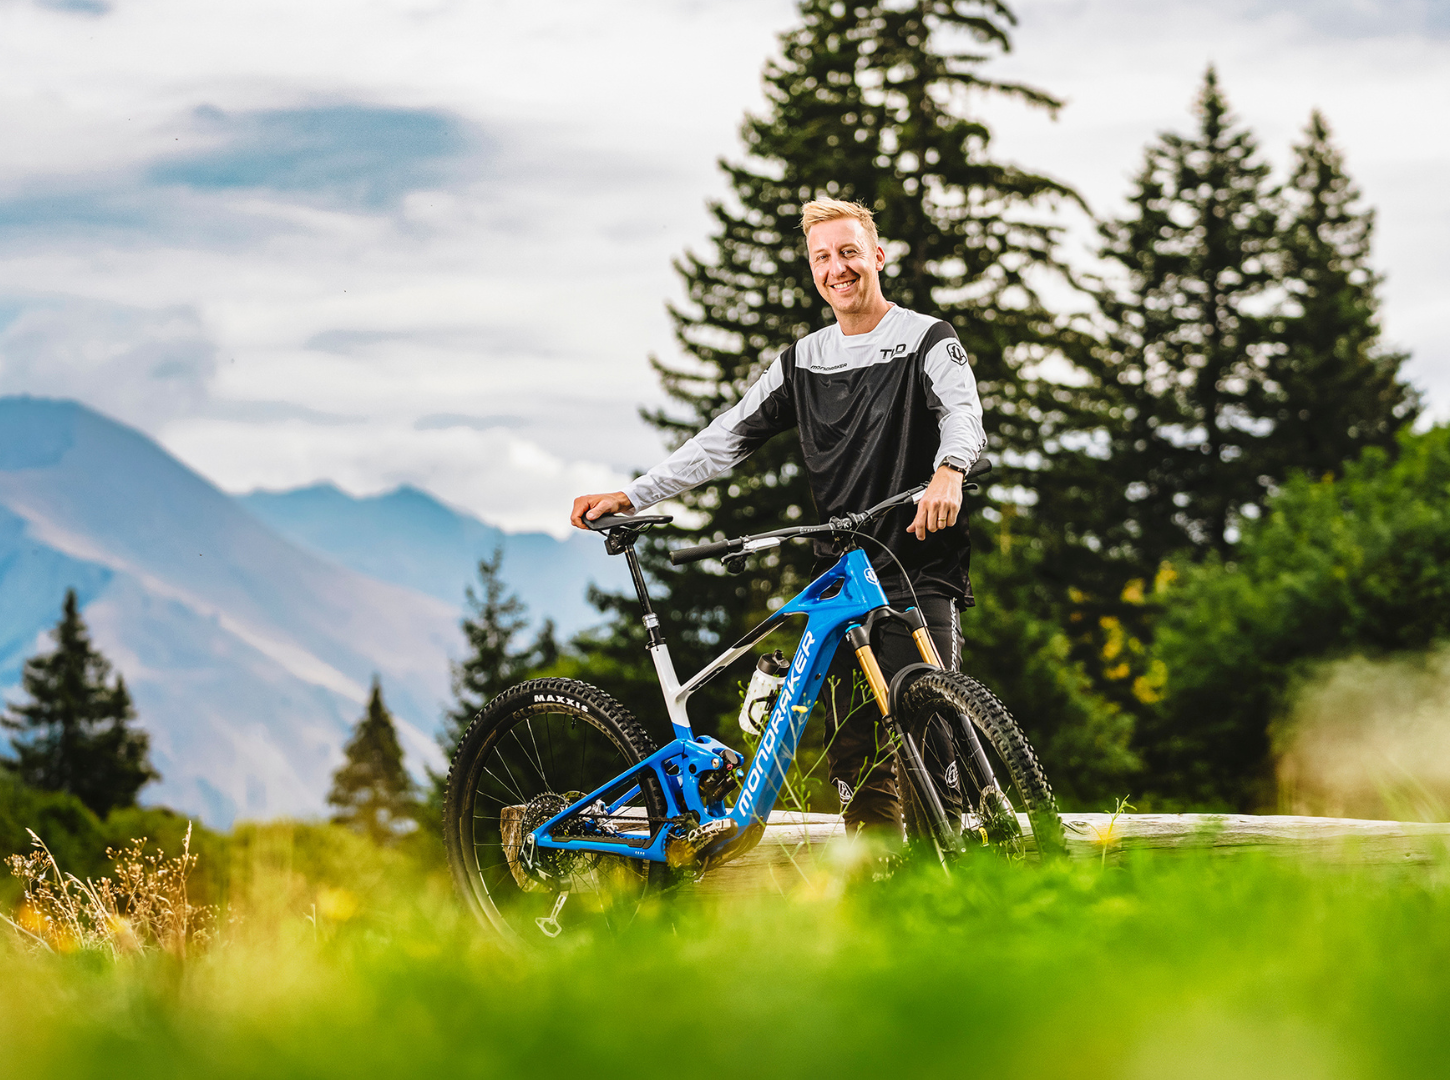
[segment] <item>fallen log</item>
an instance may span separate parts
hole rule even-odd
[[[1378,865],[1432,862],[1450,856],[1450,823],[1413,823],[1377,820],[1260,815],[1067,813],[1062,816],[1071,858],[1098,858],[1125,850],[1142,849],[1229,853],[1254,851]],[[713,892],[753,891],[762,887],[786,889],[813,879],[811,871],[831,857],[831,842],[847,836],[843,820],[835,815],[775,811],[758,846],[738,859],[710,871],[697,883],[701,890]],[[1019,815],[1031,851],[1030,825],[1025,815]]]

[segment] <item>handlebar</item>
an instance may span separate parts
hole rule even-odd
[[[857,529],[889,510],[918,500],[929,484],[923,483],[887,499],[865,511],[832,518],[827,524],[799,526],[699,545],[674,549],[669,554],[671,564],[678,566],[722,555],[748,554],[754,551],[777,546],[785,540],[838,533]],[[991,470],[992,462],[980,456],[963,476],[963,485]]]
[[[743,539],[733,539],[683,548],[675,549],[670,552],[670,560],[673,565],[680,565],[740,550],[744,543]]]

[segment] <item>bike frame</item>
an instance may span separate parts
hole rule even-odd
[[[715,850],[756,841],[778,798],[805,727],[838,647],[847,635],[878,617],[901,618],[892,608],[866,555],[853,547],[802,592],[682,685],[678,680],[666,643],[657,633],[658,619],[648,608],[648,597],[631,548],[628,552],[652,641],[650,649],[676,739],[576,802],[529,834],[523,842],[547,849],[601,853],[649,861],[666,861],[665,847],[674,826],[641,821],[644,831],[589,834],[601,815],[629,825],[629,815],[619,813],[639,793],[641,780],[651,773],[663,792],[669,819],[696,817],[701,824],[728,818],[738,826]],[[704,798],[699,786],[702,776],[743,760],[740,755],[711,736],[694,734],[687,712],[688,697],[792,618],[806,616],[807,624],[756,751],[744,775],[733,806]],[[887,713],[886,688],[863,630],[852,638],[881,712]],[[915,633],[924,660],[941,664],[923,630]],[[580,822],[585,832],[555,837],[552,832],[569,830],[571,819]]]

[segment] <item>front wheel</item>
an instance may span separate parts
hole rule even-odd
[[[455,884],[474,913],[511,942],[534,942],[591,926],[618,928],[632,918],[643,897],[663,882],[664,864],[624,857],[535,847],[530,834],[551,818],[650,755],[656,748],[632,715],[603,691],[574,679],[540,679],[514,686],[487,704],[462,736],[451,763],[443,815],[445,844]],[[647,773],[621,805],[575,816],[556,826],[555,835],[583,835],[636,846],[662,826],[666,806],[655,776]],[[606,794],[611,805],[628,793],[628,788]]]
[[[924,673],[905,690],[900,702],[901,723],[919,749],[952,835],[941,837],[933,836],[932,815],[922,805],[922,796],[904,784],[908,838],[934,840],[939,850],[956,850],[974,840],[1010,854],[1021,854],[1026,848],[1017,815],[1018,808],[1027,814],[1039,858],[1053,858],[1066,853],[1065,834],[1049,782],[1033,748],[1003,704],[979,682],[959,672],[940,670]]]

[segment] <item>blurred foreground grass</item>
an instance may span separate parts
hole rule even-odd
[[[653,905],[621,936],[568,943],[530,956],[505,953],[454,903],[445,877],[410,855],[380,851],[334,827],[273,825],[238,832],[231,841],[227,904],[217,943],[184,964],[159,951],[113,961],[98,954],[37,954],[0,935],[0,1076],[292,1077],[465,1076],[751,1076],[1352,1077],[1427,1075],[1450,1059],[1450,866],[1345,869],[1278,858],[1126,855],[1119,865],[1024,866],[978,857],[949,879],[930,867],[909,867],[889,882],[845,884],[822,865],[813,883],[789,896],[679,897]]]

